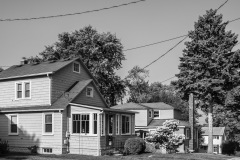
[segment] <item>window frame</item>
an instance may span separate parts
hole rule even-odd
[[[116,135],[119,135],[120,133],[120,115],[118,114],[116,114],[116,119],[115,124],[116,122],[116,128],[115,126],[116,130]]]
[[[186,128],[186,133],[185,137],[186,139],[190,139],[190,133],[191,135],[190,130],[190,128]]]
[[[82,72],[81,71],[80,63],[78,62],[73,62],[73,72],[78,73]],[[75,68],[75,64],[80,65],[78,67],[79,71],[76,71]]]
[[[153,117],[155,119],[160,119],[160,110],[153,110]],[[155,117],[155,113],[154,112],[158,112],[158,117]]]
[[[100,121],[101,125],[100,128],[101,136],[105,136],[105,116],[106,118],[105,113],[101,113],[103,114],[100,114]]]
[[[132,130],[131,124],[132,126],[131,121],[131,115],[123,114],[121,116],[121,125],[122,123],[121,128],[121,135],[131,135],[131,128]],[[123,132],[123,116],[130,118],[129,119],[129,130],[128,128],[129,132],[127,133],[128,132],[124,133]],[[125,130],[126,130],[126,129],[125,128]]]
[[[19,118],[18,114],[10,114],[6,117],[8,117],[8,135],[19,135],[19,128],[18,130],[19,122]],[[17,118],[17,125],[16,123],[17,127],[17,132],[15,133],[16,132],[11,132],[11,118],[12,116],[16,116]]]
[[[49,112],[47,113],[43,113],[42,116],[42,135],[54,135],[54,112]],[[46,132],[46,126],[45,128],[46,125],[45,120],[45,116],[48,115],[52,115],[52,132]]]
[[[93,92],[94,92],[93,87],[89,86],[86,87],[86,96],[89,97],[93,97]],[[91,93],[90,91],[90,95],[88,95],[88,91],[87,90],[90,89],[93,91]]]
[[[149,110],[149,118],[153,118],[153,114],[152,110]]]
[[[15,100],[18,100],[31,99],[32,90],[31,81],[22,81],[20,82],[15,82]],[[29,97],[26,97],[26,84],[29,83]],[[18,98],[18,85],[21,84],[21,98]]]
[[[52,148],[42,148],[42,152],[46,154],[52,154],[53,150]],[[50,152],[47,151],[48,149],[49,151]]]
[[[93,113],[93,114],[92,118],[93,116],[92,122],[93,120],[92,130],[92,134],[97,135],[98,133],[98,115],[99,117],[98,113]],[[96,134],[95,131],[95,126],[96,124]],[[95,117],[96,114],[96,119]],[[95,123],[95,122],[96,122],[97,123]]]

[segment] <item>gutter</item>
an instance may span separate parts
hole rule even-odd
[[[41,109],[35,110],[37,109],[32,109],[30,110],[11,110],[1,111],[0,109],[0,113],[8,113],[21,112],[33,112],[46,111],[61,111],[65,109]]]
[[[53,74],[55,72],[43,72],[45,73],[31,74],[19,76],[8,77],[4,78],[0,78],[0,80],[14,79],[17,78],[29,77],[36,76],[45,75],[49,76],[49,74]]]

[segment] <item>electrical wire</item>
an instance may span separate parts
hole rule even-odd
[[[185,36],[184,38],[175,45],[162,55],[153,61],[149,64],[142,68],[144,69],[148,67],[156,62],[160,59],[167,54],[176,47],[188,37],[189,36]]]
[[[177,39],[183,37],[187,36],[188,35],[183,35],[181,36],[176,37],[169,39],[163,40],[161,41],[148,44],[136,47],[123,50],[124,51],[128,51],[132,50],[146,47],[158,44],[165,42],[166,42]]]
[[[0,21],[25,21],[34,20],[45,19],[54,18],[61,17],[70,16],[84,14],[88,13],[97,12],[105,10],[107,10],[120,7],[129,5],[134,4],[145,1],[147,0],[137,0],[139,1],[135,1],[127,3],[122,4],[109,7],[106,7],[104,8],[91,10],[80,12],[75,13],[63,14],[51,16],[34,17],[30,18],[23,18],[9,19],[11,18],[7,19],[0,19]]]
[[[217,10],[218,10],[224,6],[228,1],[229,0],[226,0],[223,4],[219,6]]]

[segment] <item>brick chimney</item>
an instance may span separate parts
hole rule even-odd
[[[194,100],[192,92],[189,96],[189,116],[190,132],[189,147],[190,150],[195,150],[195,145],[197,144],[194,144],[195,140],[193,139],[195,138],[194,135],[195,130],[194,128],[195,124],[194,119],[194,109],[195,111]]]

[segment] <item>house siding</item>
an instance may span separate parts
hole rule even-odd
[[[43,115],[42,111],[37,113],[18,113],[18,130],[19,134],[17,135],[8,135],[8,115],[6,114],[0,114],[0,124],[1,128],[0,132],[0,136],[2,140],[7,140],[10,147],[10,150],[18,151],[23,149],[27,151],[27,147],[35,145],[38,146],[38,153],[42,153],[44,147],[45,148],[52,148],[52,153],[57,154],[62,154],[62,140],[61,113],[57,112],[53,113],[54,115],[53,117],[54,123],[53,127],[54,133],[53,135],[43,135]],[[48,112],[43,112],[46,113]]]
[[[135,114],[135,126],[147,126],[149,121],[148,116],[148,110],[131,110],[129,111],[139,112]]]
[[[36,77],[34,78],[24,79],[18,80],[4,81],[0,83],[1,92],[0,93],[0,108],[14,107],[19,106],[25,106],[23,107],[38,105],[49,105],[50,103],[50,86],[49,88],[50,81],[49,77]],[[15,98],[16,94],[15,83],[18,82],[26,82],[24,81],[29,81],[31,84],[31,91],[30,89],[31,94],[31,98],[29,99],[20,99],[16,100]]]
[[[86,94],[86,89],[85,89],[73,100],[73,104],[74,103],[80,104],[93,106],[100,107],[107,107],[100,95],[97,91],[97,90],[96,86],[95,88],[93,84],[90,84],[86,87],[93,87],[93,97],[87,97]]]
[[[52,79],[52,90],[51,103],[55,102],[63,93],[73,85],[76,81],[80,81],[90,79],[92,78],[90,76],[80,63],[80,73],[77,73],[73,72],[73,63],[70,63],[70,64],[61,69],[55,73],[53,74]]]
[[[174,111],[172,110],[160,110],[160,118],[158,119],[173,119],[174,117]]]

